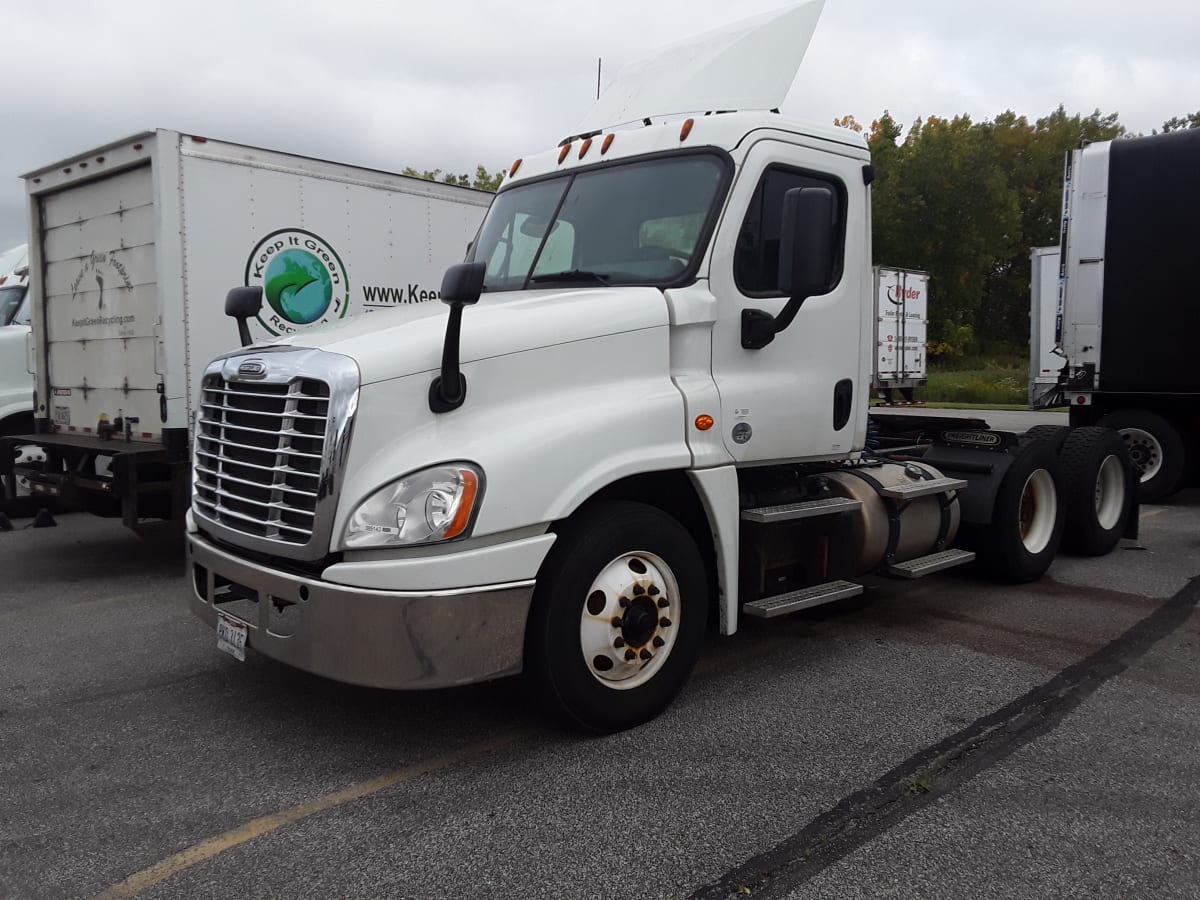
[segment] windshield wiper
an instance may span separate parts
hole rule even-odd
[[[604,285],[609,285],[610,276],[587,270],[574,269],[571,270],[532,276],[529,280],[534,283],[551,282],[592,282]]]

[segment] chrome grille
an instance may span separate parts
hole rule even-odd
[[[221,373],[210,373],[203,378],[195,450],[195,506],[205,517],[230,529],[270,540],[306,545],[314,533],[329,416],[330,392],[328,384],[312,378],[298,378],[279,384],[227,380]]]

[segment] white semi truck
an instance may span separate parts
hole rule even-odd
[[[22,469],[34,493],[102,515],[121,516],[130,528],[155,519],[182,519],[190,497],[189,441],[201,373],[209,360],[238,343],[221,310],[220,298],[231,283],[261,285],[267,302],[247,328],[256,340],[296,334],[361,313],[436,305],[437,287],[446,265],[461,259],[492,197],[487,192],[158,129],[117,141],[27,174],[34,368],[36,372],[36,431],[7,439],[10,449],[36,440],[48,458]]]
[[[874,269],[874,284],[877,319],[876,363],[874,384],[882,399],[890,402],[893,398],[892,391],[898,391],[905,404],[914,403],[914,389],[927,385],[928,287],[928,273],[916,270],[876,265]]]
[[[391,688],[432,688],[524,673],[546,707],[577,728],[607,732],[648,720],[671,702],[697,658],[708,622],[728,636],[749,616],[768,618],[859,594],[867,572],[914,578],[974,560],[995,578],[1020,582],[1040,578],[1066,537],[1080,553],[1107,553],[1136,522],[1129,457],[1117,433],[1093,427],[1048,440],[989,431],[981,421],[868,415],[878,315],[871,262],[870,157],[863,137],[844,129],[807,125],[773,112],[786,91],[821,7],[809,2],[668,52],[617,81],[580,129],[554,148],[514,161],[465,262],[446,272],[440,305],[423,305],[243,348],[214,360],[201,379],[188,540],[191,606],[215,631],[219,647],[243,659],[248,647],[279,661],[342,681]],[[229,293],[226,310],[242,322],[259,314],[259,292],[243,286]]]
[[[22,245],[0,254],[0,435],[12,434],[32,429],[33,407],[33,380],[29,370],[27,349],[30,320],[30,305],[28,297],[28,258],[26,245]]]
[[[1192,360],[1192,342],[1200,332],[1200,310],[1190,286],[1191,264],[1200,232],[1195,213],[1200,204],[1200,129],[1088,144],[1068,155],[1064,185],[1060,270],[1053,273],[1054,301],[1041,300],[1043,316],[1054,316],[1052,353],[1057,357],[1057,387],[1036,397],[1038,406],[1068,405],[1072,426],[1103,425],[1118,429],[1130,447],[1139,475],[1139,495],[1142,503],[1164,499],[1182,486],[1200,463],[1200,377]]]

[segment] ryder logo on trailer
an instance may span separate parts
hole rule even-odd
[[[257,319],[273,336],[294,334],[307,326],[327,323],[345,317],[349,309],[350,288],[346,269],[335,249],[316,234],[300,229],[283,229],[271,233],[258,242],[247,260],[245,284],[262,286],[265,303]]]

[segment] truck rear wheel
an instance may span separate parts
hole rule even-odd
[[[1151,503],[1165,498],[1181,487],[1187,466],[1185,445],[1178,429],[1167,419],[1155,413],[1143,410],[1127,409],[1105,414],[1096,424],[1116,429],[1121,435],[1129,451],[1138,474],[1138,500],[1142,503]]]
[[[1039,579],[1048,568],[1060,546],[1065,525],[1065,512],[1059,496],[1061,466],[1053,444],[1047,441],[1032,441],[1021,448],[998,488],[991,523],[964,529],[965,542],[975,549],[981,567],[992,579],[1012,583],[1026,583]]]
[[[1060,459],[1063,465],[1063,503],[1066,510],[1067,524],[1062,545],[1070,551],[1086,555],[1103,555],[1112,551],[1120,541],[1136,493],[1134,469],[1127,449],[1121,436],[1112,429],[1100,427],[1085,427],[1072,430],[1062,445]]]
[[[572,727],[601,734],[617,731],[648,721],[665,709],[680,690],[698,657],[707,621],[708,592],[705,565],[691,536],[677,521],[654,507],[628,502],[607,502],[594,505],[563,526],[538,578],[525,641],[525,668],[530,690],[548,711]]]

